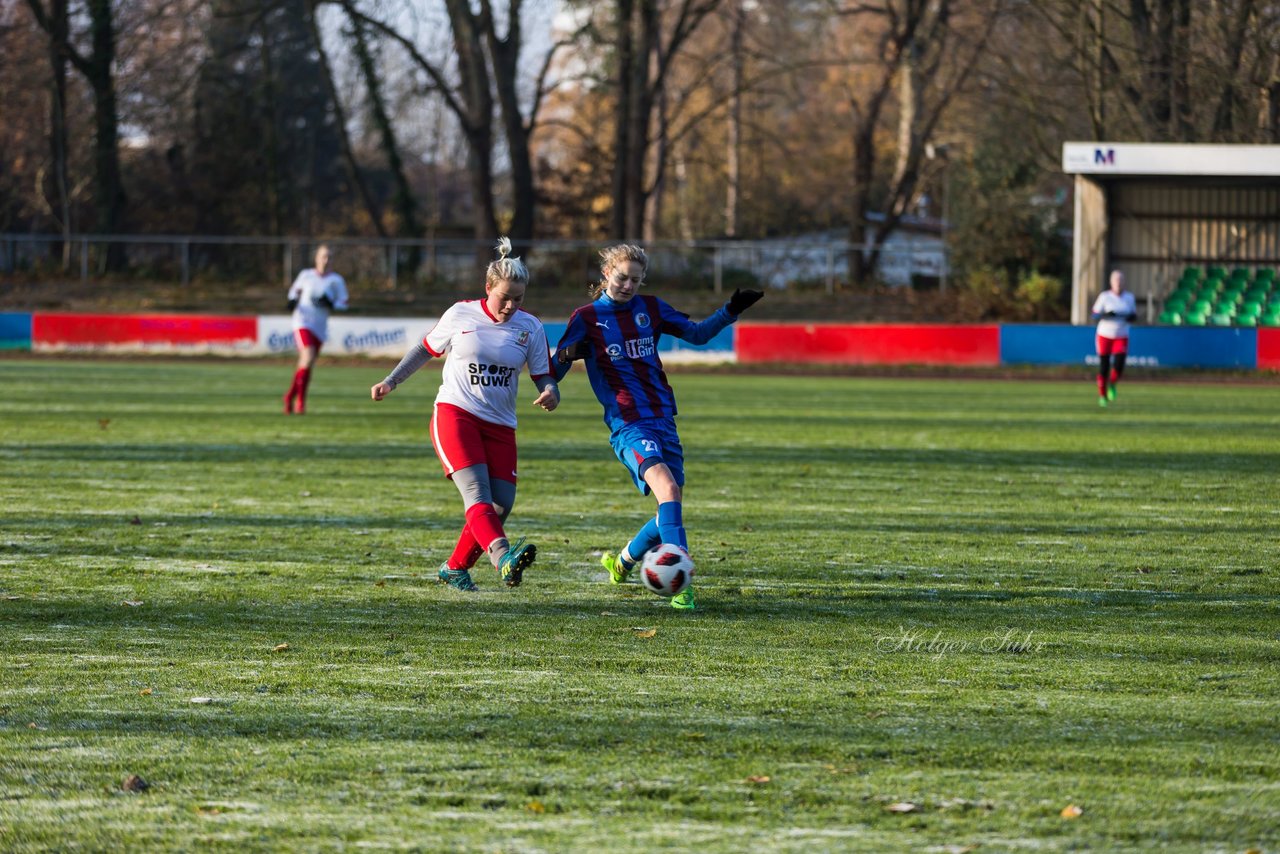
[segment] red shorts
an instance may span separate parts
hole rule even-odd
[[[1096,351],[1099,356],[1109,356],[1115,354],[1126,354],[1128,347],[1128,338],[1108,338],[1098,335],[1096,338]]]
[[[294,331],[297,348],[300,352],[310,347],[314,347],[318,353],[324,343],[310,329],[301,328]]]
[[[459,407],[445,403],[435,404],[431,427],[432,443],[447,477],[451,477],[455,471],[477,464],[487,464],[490,477],[514,483],[517,479],[517,448],[514,428],[485,421]]]

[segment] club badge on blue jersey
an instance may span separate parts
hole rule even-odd
[[[636,325],[640,328],[647,328],[650,324],[650,318],[645,312],[638,312],[634,317]]]

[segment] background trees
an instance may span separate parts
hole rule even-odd
[[[0,230],[39,232],[430,235],[607,238],[756,238],[821,232],[865,248],[850,254],[852,278],[872,280],[884,242],[909,216],[946,217],[954,258],[960,265],[1040,270],[1063,262],[1055,246],[1069,203],[1057,165],[1063,139],[1280,143],[1280,5],[1266,0],[1043,0],[506,0],[22,0],[0,0]]]

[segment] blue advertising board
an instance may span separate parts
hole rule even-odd
[[[1257,368],[1257,336],[1254,328],[1212,327],[1136,326],[1131,329],[1128,362],[1129,366],[1252,369]],[[1000,364],[1097,365],[1094,326],[1006,324],[1000,327]]]
[[[32,318],[31,313],[0,313],[0,350],[31,350]]]

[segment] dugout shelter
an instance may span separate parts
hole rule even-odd
[[[1189,267],[1258,269],[1280,267],[1280,145],[1228,145],[1065,142],[1062,153],[1062,169],[1074,178],[1073,279],[1071,293],[1071,323],[1089,324],[1092,300],[1105,286],[1110,269],[1118,269],[1125,273],[1127,288],[1136,296],[1143,321],[1155,322],[1163,302]]]

